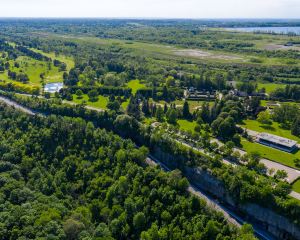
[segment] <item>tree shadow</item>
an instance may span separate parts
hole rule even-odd
[[[274,127],[266,125],[260,125],[260,127],[266,130],[273,131],[277,130],[274,128]]]

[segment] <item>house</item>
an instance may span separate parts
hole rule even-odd
[[[266,133],[260,133],[257,137],[257,142],[264,145],[281,150],[290,153],[294,151],[298,148],[297,143],[297,141],[292,140],[274,135]]]
[[[184,91],[184,95],[185,99],[190,100],[198,101],[203,100],[215,100],[216,98],[216,92],[212,92],[204,90],[202,91],[197,91],[192,87]]]

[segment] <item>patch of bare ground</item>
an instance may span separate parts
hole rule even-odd
[[[274,51],[275,50],[296,50],[300,51],[300,45],[287,46],[279,44],[268,44],[264,46],[264,50]]]
[[[226,54],[221,54],[209,52],[201,50],[189,49],[185,49],[187,50],[176,50],[173,52],[177,55],[188,57],[193,57],[206,59],[205,58],[217,59],[222,60],[243,60],[243,58],[238,56]]]

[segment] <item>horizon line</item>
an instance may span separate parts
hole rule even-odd
[[[238,17],[222,18],[216,17],[206,18],[208,17],[202,18],[198,18],[170,17],[86,17],[82,16],[66,17],[51,16],[45,17],[39,17],[19,16],[11,16],[7,17],[3,16],[0,16],[0,19],[88,19],[97,20],[97,19],[101,20],[105,19],[120,20],[275,20],[296,21],[300,21],[300,18],[287,18],[273,17],[269,18],[251,17]]]

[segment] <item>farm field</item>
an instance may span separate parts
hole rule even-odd
[[[279,123],[275,122],[271,123],[273,124],[269,126],[263,126],[262,124],[255,120],[245,120],[243,121],[244,125],[241,125],[241,126],[254,131],[261,132],[265,132],[276,135],[294,140],[300,142],[300,138],[291,134],[291,130],[287,130],[280,127]]]
[[[257,152],[261,154],[261,157],[266,158],[273,161],[292,167],[297,168],[294,163],[294,160],[298,158],[299,160],[300,158],[300,151],[297,152],[293,154],[288,153],[269,147],[254,142],[250,142],[247,140],[243,138],[241,142],[242,147],[245,151],[249,153],[253,152]]]

